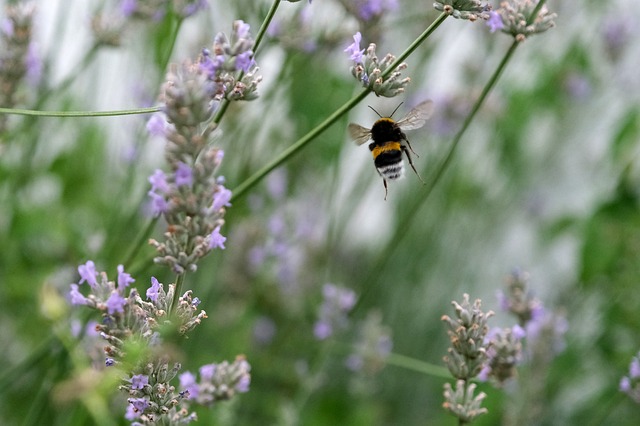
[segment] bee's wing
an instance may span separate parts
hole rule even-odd
[[[351,122],[348,126],[348,131],[351,137],[357,145],[361,145],[368,141],[371,137],[371,133],[370,129],[365,128],[359,125]]]
[[[412,130],[420,128],[424,125],[426,121],[431,115],[434,109],[433,103],[430,99],[419,104],[413,109],[410,111],[406,117],[398,121],[397,124],[402,130]]]

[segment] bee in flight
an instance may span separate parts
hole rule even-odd
[[[357,145],[361,145],[370,140],[369,148],[373,155],[374,163],[378,172],[383,179],[385,190],[385,201],[387,197],[387,179],[396,180],[404,176],[404,165],[402,153],[406,154],[409,164],[420,180],[424,183],[414,165],[409,151],[417,156],[413,150],[406,136],[404,131],[417,129],[422,127],[433,111],[433,102],[429,100],[421,103],[409,112],[407,116],[396,122],[391,118],[402,103],[397,107],[389,117],[383,117],[374,109],[370,107],[380,117],[373,125],[371,129],[366,128],[351,122],[348,127],[349,134]]]

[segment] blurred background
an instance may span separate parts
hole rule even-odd
[[[546,2],[557,15],[556,27],[521,44],[459,145],[451,163],[430,193],[436,173],[465,117],[512,42],[510,35],[491,33],[485,23],[448,19],[406,60],[411,83],[404,94],[390,99],[370,96],[228,208],[224,229],[227,249],[208,256],[184,284],[200,298],[209,317],[181,346],[183,368],[195,371],[200,365],[245,354],[252,367],[251,391],[210,409],[197,409],[201,424],[237,425],[434,425],[458,423],[442,409],[444,383],[453,380],[384,361],[392,342],[392,353],[441,367],[449,344],[441,316],[454,313],[450,302],[467,293],[495,313],[490,325],[510,328],[516,319],[501,310],[497,295],[512,273],[528,273],[529,290],[566,325],[542,367],[523,360],[518,377],[500,389],[480,383],[488,411],[476,424],[601,424],[636,425],[640,407],[618,388],[640,346],[640,261],[640,230],[638,150],[640,138],[639,9],[633,0]],[[75,371],[67,347],[56,336],[89,320],[64,303],[69,284],[78,281],[76,266],[91,259],[112,277],[140,230],[148,224],[147,177],[163,166],[164,141],[144,130],[149,114],[93,118],[5,117],[0,163],[0,424],[92,424],[86,406],[57,392]],[[320,0],[281,4],[256,56],[263,78],[256,101],[233,103],[221,124],[222,133],[215,141],[226,153],[220,172],[232,190],[363,89],[350,75],[347,48],[357,30],[363,34],[362,48],[375,41],[379,58],[388,52],[398,55],[439,15],[430,2]],[[215,2],[179,23],[172,14],[160,19],[125,18],[116,1],[34,1],[33,48],[36,70],[18,86],[18,95],[8,107],[62,111],[126,110],[156,105],[167,63],[193,59],[237,18],[249,23],[255,36],[272,2],[266,1]],[[425,186],[407,167],[406,179],[390,183],[387,201],[367,147],[353,145],[345,131],[350,121],[370,128],[377,117],[367,104],[387,116],[402,102],[396,120],[425,98],[435,101],[435,113],[423,129],[408,133]],[[340,331],[323,341],[313,335],[326,283],[353,290],[359,298]],[[167,284],[176,278],[150,263],[154,250],[146,246],[128,268],[142,292],[153,275]],[[380,359],[352,357],[367,337],[382,345]],[[124,424],[125,398],[113,392],[111,424]],[[164,233],[160,222],[152,236]]]

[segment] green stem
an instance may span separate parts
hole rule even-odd
[[[143,108],[128,110],[98,111],[91,112],[83,111],[46,111],[21,109],[5,108],[0,108],[0,114],[8,114],[29,116],[50,117],[90,117],[113,116],[144,114],[152,113],[160,111],[160,107],[146,107],[148,108]]]
[[[233,190],[232,202],[242,196],[273,170],[306,146],[310,142],[325,131],[343,115],[345,114],[360,102],[371,92],[371,88],[366,88],[360,93],[352,98],[317,126],[297,141],[264,167],[260,169]],[[407,48],[380,76],[384,78],[391,74],[410,54],[414,52],[419,45],[424,42],[429,35],[449,16],[443,13],[412,43]]]
[[[178,300],[182,291],[182,289],[185,279],[186,272],[184,272],[177,275],[176,280],[175,286],[175,290],[172,302],[170,309],[170,314],[173,314],[178,304]]]
[[[451,374],[447,368],[432,364],[399,354],[391,353],[387,359],[385,364],[403,368],[428,375],[445,379],[451,379]]]
[[[150,220],[146,227],[140,232],[139,232],[138,236],[126,255],[123,262],[124,265],[130,265],[139,251],[144,245],[152,231],[158,220],[159,216]]]

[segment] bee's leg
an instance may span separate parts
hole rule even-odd
[[[402,145],[402,149],[403,151],[406,155],[408,159],[410,165],[413,170],[424,185],[425,183],[425,182],[417,171],[414,165],[410,154],[409,151],[406,146]]]
[[[386,202],[388,191],[387,183],[386,179],[383,178],[383,182],[385,190],[385,195],[384,199]]]
[[[406,144],[411,152],[412,153],[417,157],[419,158],[419,156],[412,148],[408,139],[405,136],[404,140],[406,143]]]

